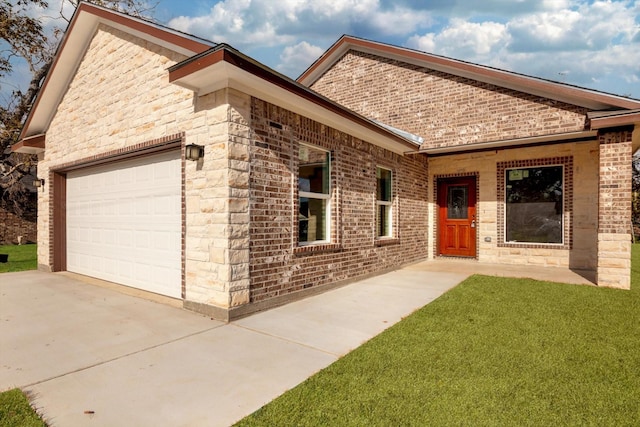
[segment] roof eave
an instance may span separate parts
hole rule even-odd
[[[484,66],[410,49],[367,40],[349,36],[343,36],[333,45],[296,80],[309,87],[316,81],[347,52],[351,49],[384,57],[494,85],[579,106],[593,110],[624,109],[635,109],[640,108],[640,100],[629,98],[547,80]]]
[[[577,142],[593,140],[597,137],[598,133],[595,129],[594,130],[581,131],[556,134],[542,135],[533,137],[517,138],[491,141],[483,142],[431,148],[424,147],[418,152],[432,156],[465,153],[482,151],[504,149],[520,147],[543,145],[562,143]]]
[[[640,110],[628,111],[615,111],[604,114],[589,114],[591,129],[601,129],[618,127],[629,126],[640,126]]]
[[[214,43],[210,42],[143,20],[88,3],[82,2],[76,10],[62,39],[50,68],[22,129],[19,139],[46,132],[55,113],[56,109],[77,69],[98,25],[103,23],[177,52],[189,56],[209,49]]]
[[[17,143],[11,146],[11,151],[13,152],[25,154],[39,154],[45,151],[45,146],[46,136],[43,134],[39,134],[21,140]]]
[[[169,69],[169,81],[180,86],[190,89],[201,96],[226,87],[236,89],[334,128],[402,155],[409,150],[416,150],[420,145],[400,136],[272,70],[226,45],[220,45],[209,51],[175,65]]]

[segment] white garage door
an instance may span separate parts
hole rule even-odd
[[[168,152],[67,173],[67,270],[73,272],[177,298],[181,297],[181,170],[180,151]]]

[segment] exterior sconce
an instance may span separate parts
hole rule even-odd
[[[204,156],[204,148],[205,147],[194,144],[190,144],[190,145],[185,146],[185,159],[193,161],[197,161],[203,158]]]
[[[45,184],[45,180],[43,179],[37,179],[32,182],[32,185],[36,188],[44,187]]]

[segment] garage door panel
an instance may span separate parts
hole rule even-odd
[[[181,167],[180,154],[176,151],[69,173],[67,177],[67,270],[174,297],[181,297]]]

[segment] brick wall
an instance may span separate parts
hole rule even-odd
[[[598,218],[598,260],[597,279],[599,285],[629,289],[630,285],[631,249],[631,208],[632,148],[632,135],[633,129],[621,129],[604,132],[599,135],[600,147],[600,172]]]
[[[476,81],[357,51],[348,51],[344,57],[311,86],[314,90],[368,117],[424,137],[426,147],[446,146],[585,130],[585,109],[560,102]]]
[[[260,100],[253,99],[251,116],[254,133],[251,143],[250,200],[250,264],[251,302],[258,302],[308,288],[341,281],[397,266],[423,258],[427,255],[428,207],[428,188],[426,159],[422,156],[400,156]],[[323,245],[297,246],[298,225],[297,190],[298,147],[301,142],[331,151],[331,169],[331,243]],[[375,209],[376,169],[377,165],[392,169],[394,176],[394,217],[395,231],[392,240],[377,240],[375,236]]]
[[[19,243],[18,237],[22,236],[21,244],[37,242],[37,225],[35,221],[29,221],[5,210],[0,209],[0,244],[6,245]]]

